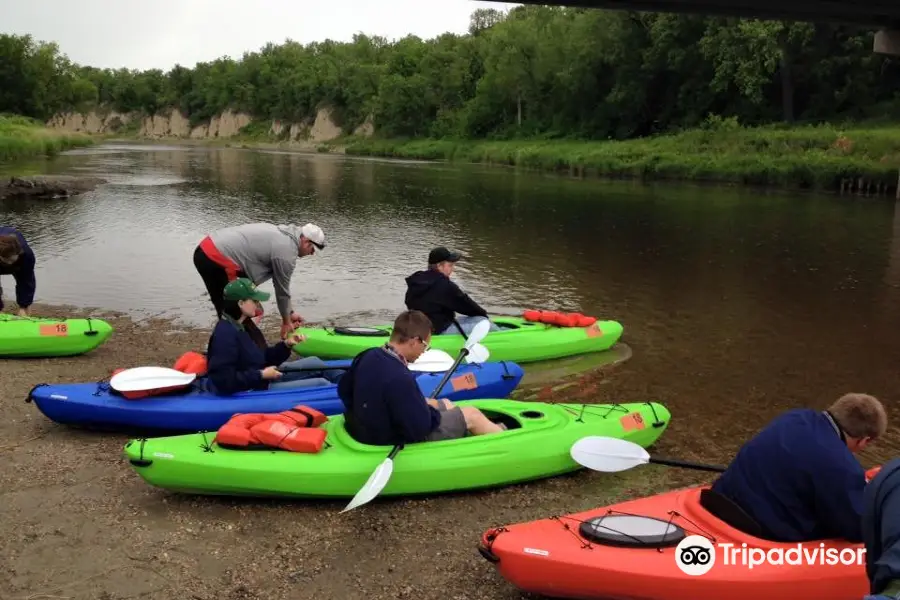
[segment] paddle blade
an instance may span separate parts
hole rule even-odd
[[[443,372],[453,367],[454,360],[449,354],[444,351],[437,349],[432,349],[425,352],[414,362],[409,364],[408,368],[413,371],[428,372]]]
[[[119,392],[142,391],[168,387],[186,385],[190,383],[196,378],[196,374],[188,374],[174,369],[162,367],[145,366],[125,370],[118,373],[110,379],[110,387]]]
[[[344,513],[369,502],[377,496],[384,488],[387,484],[393,472],[393,462],[392,458],[388,457],[372,473],[367,481],[348,504],[340,513]]]
[[[491,324],[488,318],[484,318],[477,323],[473,328],[466,341],[464,347],[471,349],[476,344],[481,342],[489,333]]]
[[[489,359],[490,355],[489,350],[480,343],[473,345],[465,359],[467,364],[478,363],[484,363]]]
[[[622,439],[599,436],[588,436],[577,440],[570,450],[571,457],[579,464],[590,469],[603,472],[616,472],[626,470],[649,462],[650,457],[648,452],[642,447],[634,443]]]

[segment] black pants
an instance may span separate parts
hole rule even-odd
[[[209,294],[216,312],[217,318],[221,318],[224,305],[224,289],[229,282],[226,270],[208,257],[198,245],[195,250],[193,257],[194,266],[201,277]],[[245,328],[250,336],[257,345],[264,350],[268,347],[262,333],[251,319],[247,319],[244,323]],[[245,273],[238,271],[237,277],[246,277]]]
[[[225,269],[208,257],[198,245],[195,250],[193,257],[194,266],[201,277],[209,294],[218,318],[221,318],[224,300],[224,289],[229,282],[228,276]],[[244,272],[238,272],[238,277],[245,277]]]

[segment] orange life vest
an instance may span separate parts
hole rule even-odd
[[[594,324],[597,320],[597,317],[586,316],[580,313],[568,313],[552,311],[530,310],[523,311],[523,318],[528,321],[537,322],[564,327],[587,327]]]
[[[250,413],[236,414],[217,431],[215,442],[224,447],[247,448],[273,447],[295,452],[316,453],[320,451],[327,435],[325,430],[318,427],[329,419],[325,414],[304,405],[299,405],[288,410],[274,414]]]

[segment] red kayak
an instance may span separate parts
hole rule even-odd
[[[557,598],[623,600],[752,600],[781,598],[817,600],[856,600],[868,594],[864,546],[835,540],[788,544],[765,540],[748,533],[757,525],[738,507],[706,486],[678,490],[568,515],[490,529],[483,534],[479,551],[486,559],[494,563],[503,577],[521,590]],[[877,471],[877,467],[867,473],[869,480]],[[710,562],[710,547],[715,552]]]

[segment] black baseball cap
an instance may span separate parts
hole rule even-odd
[[[437,264],[444,261],[455,262],[459,261],[462,257],[459,253],[451,251],[445,247],[439,247],[431,250],[428,257],[428,264]]]

